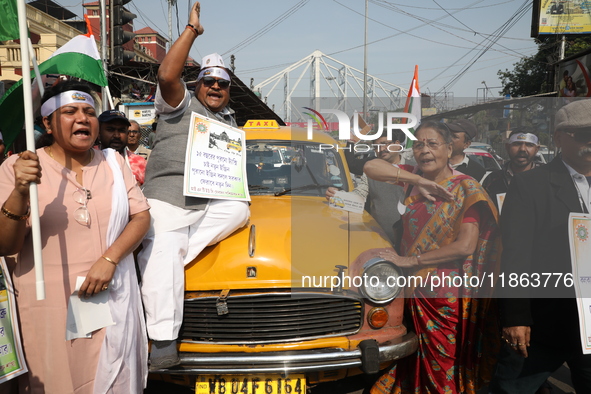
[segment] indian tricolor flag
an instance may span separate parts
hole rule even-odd
[[[100,86],[107,86],[108,84],[100,57],[92,31],[90,29],[88,35],[80,35],[75,37],[53,53],[49,59],[39,65],[40,75],[54,74],[76,77]],[[0,100],[0,129],[3,133],[5,144],[8,146],[12,144],[22,129],[24,121],[24,116],[22,79],[12,86]],[[31,71],[31,78],[35,77],[35,73]]]
[[[405,105],[404,112],[412,114],[417,118],[418,122],[417,127],[421,121],[421,96],[418,83],[418,65],[415,65],[414,75],[408,93],[407,99]],[[412,145],[412,141],[409,137],[406,140],[406,148],[410,148]],[[412,127],[410,130],[414,133],[415,131]],[[408,122],[407,120],[403,120],[403,122]]]

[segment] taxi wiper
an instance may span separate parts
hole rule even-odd
[[[251,190],[265,190],[270,188],[268,187],[267,187],[259,185],[248,185],[248,189]]]
[[[334,185],[328,184],[323,185],[319,184],[307,184],[309,185],[305,185],[294,188],[287,188],[279,192],[275,192],[274,195],[277,196],[285,195],[286,194],[293,191],[303,191],[313,189],[319,189],[331,187]]]

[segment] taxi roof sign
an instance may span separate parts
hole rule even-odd
[[[262,129],[275,128],[279,129],[280,127],[277,121],[275,120],[247,120],[243,127],[243,129]]]

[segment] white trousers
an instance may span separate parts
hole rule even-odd
[[[219,242],[247,223],[249,216],[249,207],[247,201],[211,200],[205,210],[197,211],[190,211],[178,208],[162,202],[149,199],[151,210],[153,228],[143,242],[143,248],[138,257],[142,278],[141,291],[145,309],[148,334],[151,340],[177,340],[183,316],[184,294],[184,266],[192,261],[206,247]],[[175,217],[170,214],[178,210],[179,222],[185,221],[189,215],[193,219],[191,224],[168,231],[158,231],[159,223],[174,223]],[[163,211],[157,208],[163,204],[169,205]]]

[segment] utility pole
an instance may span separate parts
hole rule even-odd
[[[175,5],[177,0],[168,0],[168,31],[169,41],[167,47],[168,51],[169,51],[172,45],[173,40],[172,33],[172,6]]]
[[[106,70],[108,69],[107,62],[107,54],[108,42],[107,38],[106,17],[106,0],[100,0],[100,16],[101,24],[100,28],[101,44],[101,56],[103,64],[103,69]],[[101,87],[102,107],[102,111],[106,111],[108,108],[107,95],[105,87]]]
[[[368,0],[365,0],[365,26],[364,49],[364,78],[363,101],[363,115],[364,119],[366,118],[367,108],[367,69],[367,47],[368,25]]]
[[[561,43],[559,51],[559,60],[563,60],[565,56],[566,40],[565,35],[562,35],[561,39]]]
[[[561,42],[559,47],[558,60],[554,65],[554,81],[553,81],[555,89],[559,89],[560,85],[560,78],[563,78],[562,77],[559,72],[560,68],[560,62],[565,58],[566,42],[566,36],[562,34],[561,38]]]

